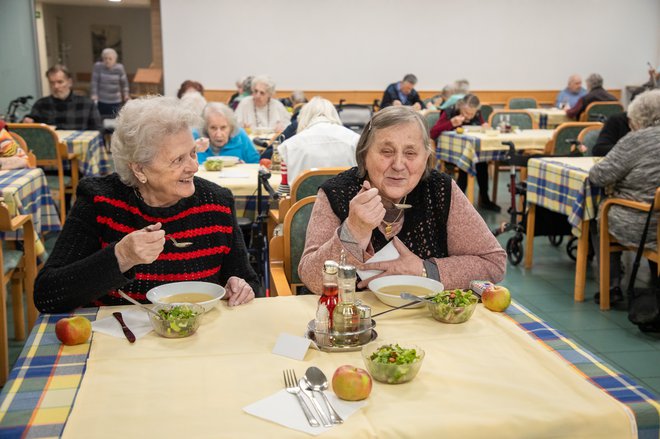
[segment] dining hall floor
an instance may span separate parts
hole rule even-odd
[[[575,263],[566,253],[567,236],[559,247],[552,246],[547,237],[536,237],[535,242],[533,267],[529,270],[524,269],[522,263],[517,266],[508,265],[506,277],[502,284],[510,289],[514,299],[554,327],[622,372],[628,375],[660,397],[660,334],[649,335],[642,333],[628,321],[626,311],[613,309],[602,313],[592,299],[598,288],[594,275],[595,263],[591,263],[587,273],[585,296],[585,302],[579,303],[573,301]],[[509,205],[507,190],[508,174],[500,171],[500,181],[498,193],[498,202],[504,210],[500,214],[480,211],[491,229],[509,218],[505,208]],[[10,338],[9,363],[13,365],[24,344],[13,340],[13,323],[9,312],[8,330]],[[643,260],[638,278],[638,285],[644,285],[649,279],[648,265]],[[509,231],[498,238],[502,246],[513,234]],[[626,267],[631,267],[632,255],[628,253],[624,259]],[[627,285],[627,278],[623,285]]]

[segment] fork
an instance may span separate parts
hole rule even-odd
[[[176,248],[185,248],[193,244],[193,242],[179,242],[174,238],[170,235],[166,235],[165,238],[170,240]]]
[[[311,412],[305,402],[301,395],[301,390],[298,384],[297,378],[293,369],[283,370],[284,381],[285,385],[285,389],[288,393],[296,395],[298,399],[300,405],[305,415],[310,426],[315,427],[321,427],[318,421]]]

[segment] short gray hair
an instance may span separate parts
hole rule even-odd
[[[118,53],[112,48],[105,48],[101,53],[101,57],[102,57],[108,54],[112,54],[114,56],[115,60],[118,58]]]
[[[638,129],[660,126],[660,89],[655,89],[644,92],[638,95],[629,106],[627,114],[629,119],[631,120]]]
[[[481,105],[479,98],[476,95],[472,94],[466,94],[464,97],[457,101],[457,103],[456,103],[458,107],[466,106],[477,110],[480,109]]]
[[[265,75],[258,75],[253,78],[251,82],[251,88],[254,89],[255,84],[262,84],[266,86],[268,94],[272,96],[275,91],[275,82],[269,77]]]
[[[465,94],[469,93],[470,85],[468,80],[466,79],[459,79],[454,82],[455,93],[458,94]]]
[[[152,161],[163,144],[163,140],[184,130],[188,130],[199,123],[200,117],[184,106],[176,97],[146,96],[141,98],[128,101],[120,111],[117,117],[117,124],[111,140],[111,148],[115,169],[121,180],[125,184],[132,187],[138,187],[138,181],[129,165],[132,163],[146,165]]]
[[[318,121],[322,121],[338,125],[342,125],[342,124],[335,106],[328,100],[318,96],[316,96],[303,106],[298,117],[298,124],[297,133],[300,133],[312,124]]]
[[[426,169],[422,178],[426,178],[433,168],[433,151],[430,140],[428,127],[425,118],[419,113],[409,106],[390,106],[377,112],[365,127],[358,141],[356,149],[356,160],[358,168],[358,174],[360,178],[364,178],[367,174],[366,165],[366,157],[369,149],[373,143],[377,131],[391,127],[408,124],[417,124],[421,132],[422,136],[424,149],[429,155],[426,165]]]
[[[418,80],[416,76],[414,74],[408,73],[410,74],[406,74],[403,79],[403,82],[408,82],[414,85],[417,84]]]
[[[594,74],[589,75],[586,80],[586,84],[588,89],[591,90],[594,88],[603,86],[603,79],[601,75],[596,73],[592,73]]]
[[[187,92],[180,98],[183,106],[191,111],[201,117],[203,111],[207,103],[206,99],[204,98],[202,94],[195,90]],[[200,124],[195,126],[195,128],[200,129],[203,127],[202,121],[200,117]]]
[[[208,117],[212,114],[217,114],[223,116],[227,121],[231,129],[230,132],[230,138],[232,138],[239,134],[240,128],[238,123],[234,111],[230,107],[223,103],[211,102],[206,105],[203,112],[204,126],[204,131],[208,136]]]

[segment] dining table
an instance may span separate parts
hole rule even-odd
[[[532,115],[533,120],[538,127],[542,115],[546,118],[545,128],[553,129],[562,124],[562,123],[571,122],[571,119],[566,115],[566,111],[558,108],[533,108],[524,110],[528,112]]]
[[[31,215],[35,231],[35,249],[38,258],[44,256],[45,250],[40,236],[48,232],[56,232],[62,229],[56,206],[49,190],[44,172],[41,168],[24,168],[12,170],[0,170],[0,189],[4,202],[7,206],[11,216],[22,214],[27,214]],[[13,232],[0,232],[1,240],[17,241],[23,239],[23,230],[19,229]]]
[[[76,155],[79,162],[79,170],[83,176],[101,176],[111,174],[114,170],[113,164],[108,150],[105,146],[103,134],[101,132],[92,130],[56,130],[59,140],[67,145],[68,152]],[[63,164],[68,165],[68,161]]]
[[[428,438],[433,437],[488,438],[537,437],[568,438],[614,437],[618,438],[659,437],[660,404],[656,396],[514,301],[503,314],[490,311],[479,304],[472,318],[463,324],[444,324],[433,319],[426,308],[400,309],[377,317],[373,344],[397,343],[404,347],[416,345],[426,353],[418,375],[411,381],[397,386],[374,381],[370,396],[355,408],[342,424],[306,432],[283,425],[278,416],[305,421],[294,395],[284,392],[283,370],[293,369],[300,378],[311,365],[320,368],[329,379],[342,364],[365,368],[359,349],[330,352],[309,348],[298,359],[272,352],[283,335],[309,344],[305,337],[307,323],[314,318],[319,298],[313,295],[260,298],[242,306],[229,307],[225,300],[205,315],[197,332],[188,338],[167,339],[150,332],[131,343],[123,337],[94,332],[87,342],[72,346],[61,345],[54,333],[55,322],[71,314],[41,314],[0,395],[0,437],[127,438],[162,437],[211,438],[235,437],[302,438],[320,434],[328,438]],[[73,313],[101,322],[112,317],[112,312],[134,311],[135,306],[76,309]],[[376,313],[390,308],[368,291],[358,292],[358,298]],[[334,401],[332,389],[325,392]]]
[[[257,196],[259,180],[259,174],[260,164],[255,164],[240,163],[232,166],[226,166],[220,171],[208,171],[202,166],[200,166],[196,176],[213,182],[232,191],[235,201],[235,210],[238,216],[242,216],[255,220],[257,211]],[[270,172],[270,176],[266,179],[275,192],[278,190],[281,180],[281,173],[277,172]],[[269,195],[262,186],[262,194],[263,212],[268,213]]]
[[[597,186],[592,185],[588,178],[590,169],[600,157],[547,157],[545,158],[533,158],[528,161],[527,194],[526,194],[528,206],[526,231],[525,268],[531,268],[533,263],[534,228],[536,215],[536,207],[541,206],[554,212],[566,215],[571,228],[571,232],[578,240],[577,248],[574,296],[574,301],[584,301],[584,293],[586,281],[587,260],[589,245],[589,232],[590,222],[596,218],[599,204],[603,189]]]
[[[465,193],[469,200],[474,204],[474,178],[476,174],[476,163],[483,162],[501,161],[505,159],[509,148],[501,142],[509,141],[513,142],[517,151],[532,149],[543,150],[547,142],[552,138],[553,130],[544,129],[516,130],[509,133],[502,133],[496,130],[482,130],[478,129],[469,129],[461,133],[454,131],[442,132],[438,139],[436,147],[436,157],[438,161],[451,163],[468,174],[467,185]]]

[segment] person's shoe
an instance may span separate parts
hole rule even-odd
[[[620,287],[615,287],[611,289],[610,290],[610,304],[613,305],[624,301],[624,298],[623,293]],[[594,300],[596,304],[600,304],[600,292],[597,292],[594,296]]]
[[[479,208],[498,213],[501,212],[501,207],[488,199],[486,199],[480,198],[478,204]]]

